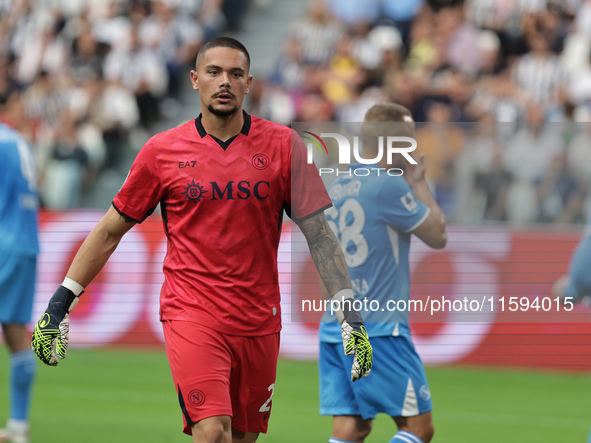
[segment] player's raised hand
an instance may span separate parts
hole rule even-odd
[[[414,155],[413,158],[417,161],[417,165],[408,164],[406,165],[403,176],[407,181],[411,187],[416,183],[421,181],[425,179],[425,171],[424,154],[420,154],[418,160]]]
[[[341,330],[345,354],[349,356],[354,354],[354,359],[351,371],[351,378],[353,382],[369,375],[372,367],[373,356],[373,352],[366,329],[362,322],[348,321],[344,320],[341,325]]]
[[[32,348],[36,355],[47,365],[56,366],[58,363],[58,357],[62,359],[66,357],[67,349],[69,338],[69,314],[74,308],[78,302],[79,298],[70,290],[61,285],[55,292],[49,302],[48,307],[35,326],[32,339]]]

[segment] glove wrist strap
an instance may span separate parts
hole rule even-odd
[[[334,294],[332,298],[336,303],[339,309],[334,310],[338,320],[341,325],[346,318],[349,323],[349,312],[352,311],[352,304],[354,300],[354,295],[352,289],[343,289]]]
[[[61,285],[68,289],[77,297],[79,297],[82,293],[84,291],[84,287],[75,281],[67,277],[66,277]]]
[[[69,278],[67,276],[61,286],[67,290],[65,305],[68,313],[72,311],[75,308],[79,301],[79,296],[84,292],[84,288],[80,284]]]

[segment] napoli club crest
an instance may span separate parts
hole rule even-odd
[[[184,189],[186,190],[182,194],[186,196],[186,198],[192,202],[196,205],[204,195],[207,191],[198,183],[197,184],[193,179],[191,183]]]
[[[254,167],[259,170],[261,170],[266,169],[269,165],[270,162],[268,157],[266,155],[262,154],[257,154],[252,158],[251,162]]]
[[[202,390],[197,389],[193,389],[189,394],[188,399],[191,404],[196,407],[198,407],[202,405],[205,401],[205,395]]]

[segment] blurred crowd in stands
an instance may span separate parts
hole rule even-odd
[[[426,154],[428,178],[450,221],[463,223],[504,222],[523,224],[535,222],[582,223],[591,201],[591,123],[577,124],[591,121],[591,0],[310,0],[306,14],[292,22],[281,55],[272,71],[256,78],[245,106],[250,113],[287,125],[294,121],[362,121],[365,111],[378,101],[391,100],[409,107],[417,122],[429,122],[417,131],[418,150]],[[184,91],[182,85],[202,41],[238,27],[248,2],[241,0],[0,0],[0,119],[22,131],[34,145],[41,174],[43,205],[53,208],[78,207],[81,192],[119,165],[133,140],[154,133],[154,125],[173,112]]]
[[[174,108],[181,92],[182,78],[186,77],[202,42],[237,24],[242,9],[238,0],[155,0],[112,1],[108,0],[0,0],[0,119],[23,133],[33,143],[40,173],[42,205],[53,208],[72,208],[81,204],[80,194],[96,184],[95,180],[105,172],[114,170],[122,161],[134,136],[144,139],[151,134],[154,124]]]
[[[405,105],[412,111],[415,121],[429,123],[417,131],[418,152],[426,153],[427,175],[438,201],[451,221],[463,223],[506,222],[519,225],[538,222],[582,223],[591,202],[591,132],[588,127],[591,114],[591,0],[333,0],[321,1],[311,0],[307,14],[292,23],[283,54],[267,81],[256,83],[251,110],[260,116],[287,124],[291,121],[362,121],[365,112],[375,102],[389,100]]]

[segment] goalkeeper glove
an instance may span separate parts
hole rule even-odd
[[[79,301],[79,297],[74,294],[71,290],[61,285],[55,292],[49,302],[48,307],[40,319],[35,326],[32,339],[32,348],[36,355],[47,365],[56,366],[58,363],[58,357],[62,359],[66,357],[69,335],[69,312],[71,312]]]
[[[343,308],[341,314],[337,313],[337,317],[342,317],[341,326],[341,333],[345,355],[349,356],[354,355],[354,359],[351,371],[351,378],[353,382],[369,375],[372,367],[373,355],[373,351],[361,314],[357,311],[349,309],[345,300],[353,301],[353,295],[351,290],[345,289],[337,293],[333,298],[339,301]]]

